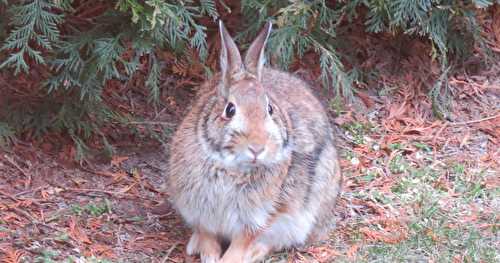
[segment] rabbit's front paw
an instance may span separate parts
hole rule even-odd
[[[190,239],[186,248],[186,253],[189,255],[194,255],[199,254],[202,263],[215,263],[219,262],[221,251],[221,247],[215,236],[205,232],[195,231],[192,235]]]
[[[187,254],[191,256],[194,255],[198,254],[201,252],[200,249],[200,239],[199,234],[198,232],[194,232],[190,238],[190,239],[187,245],[186,250]]]
[[[201,254],[200,257],[202,263],[219,263],[220,261],[219,256],[207,255],[205,255]]]

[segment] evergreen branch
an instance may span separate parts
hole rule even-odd
[[[59,8],[50,1],[44,0],[34,0],[25,3],[24,5],[15,5],[9,8],[9,12],[13,14],[11,25],[15,28],[10,33],[0,49],[0,51],[10,50],[13,52],[0,64],[0,68],[9,67],[15,67],[15,75],[21,71],[28,72],[29,68],[29,64],[26,60],[26,55],[40,65],[46,63],[41,51],[54,51],[54,44],[59,38],[60,33],[57,27],[63,20],[63,16],[54,12]]]

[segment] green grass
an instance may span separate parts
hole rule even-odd
[[[50,250],[44,250],[40,253],[43,255],[35,258],[35,263],[55,263],[59,262],[68,263],[75,263],[79,262],[92,263],[111,263],[114,262],[106,259],[102,259],[94,257],[87,257],[81,256],[83,257],[77,257],[71,256],[63,260],[57,259],[58,254],[60,253]]]
[[[355,145],[359,145],[366,144],[366,134],[373,128],[371,124],[369,123],[364,123],[352,121],[341,125],[341,127],[345,130],[347,135],[349,136],[351,140]]]
[[[87,215],[93,217],[98,217],[102,215],[107,213],[111,213],[112,209],[111,204],[109,200],[106,199],[102,201],[95,203],[90,203],[82,207],[83,206],[77,205],[72,205],[71,208],[72,213],[78,215],[78,216]]]
[[[486,183],[497,176],[494,168],[483,168],[480,164],[470,161],[458,161],[452,156],[437,160],[433,153],[433,147],[424,141],[389,143],[387,155],[371,160],[370,167],[361,168],[361,174],[349,171],[344,174],[348,181],[354,182],[355,186],[346,192],[347,199],[357,199],[359,203],[370,203],[384,211],[382,216],[368,208],[358,207],[354,215],[349,214],[341,229],[333,233],[329,246],[340,254],[331,260],[338,262],[500,262],[500,241],[498,209],[500,197],[500,187],[493,187]],[[363,138],[370,135],[370,129],[360,124],[350,123],[342,126],[353,144],[368,144]],[[365,234],[366,229],[378,233],[397,234],[399,230],[404,234],[401,239],[394,242],[370,237]],[[367,187],[378,180],[382,180],[388,176],[394,180],[388,191],[381,186]],[[379,217],[389,218],[401,224],[401,228],[392,228],[384,223],[370,220]],[[343,150],[340,155],[347,160],[363,158],[353,150]],[[353,255],[349,256],[347,251],[354,246],[358,246]]]
[[[500,262],[500,255],[498,251],[499,239],[498,227],[480,227],[484,226],[498,224],[499,220],[498,216],[487,209],[488,204],[493,200],[499,198],[498,191],[485,189],[482,185],[487,176],[485,172],[480,172],[472,176],[473,180],[467,180],[462,177],[465,171],[463,164],[446,169],[418,168],[401,169],[397,171],[402,173],[396,185],[391,189],[393,193],[383,194],[375,189],[358,193],[358,197],[367,199],[384,207],[400,208],[409,212],[411,219],[408,223],[408,235],[407,239],[397,244],[389,244],[381,242],[364,243],[363,238],[353,241],[364,244],[357,253],[355,262],[427,262],[431,261],[436,262],[481,262]],[[451,196],[448,192],[435,186],[441,176],[447,172],[456,175],[452,184],[452,191],[459,194]],[[475,218],[469,222],[461,222],[469,217]],[[376,229],[377,225],[369,225],[370,228]],[[397,159],[398,164],[403,159]],[[474,207],[479,211],[473,211]],[[342,260],[351,261],[345,258]]]

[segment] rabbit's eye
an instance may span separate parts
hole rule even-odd
[[[273,109],[271,105],[269,103],[268,106],[268,112],[271,116],[273,113]]]
[[[234,104],[230,102],[226,105],[225,112],[225,114],[227,118],[231,118],[235,115],[236,109]]]

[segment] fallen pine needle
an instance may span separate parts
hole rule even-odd
[[[473,120],[462,122],[449,122],[446,124],[454,126],[466,125],[476,123],[493,119],[500,118],[500,114],[498,114],[496,115],[479,119],[475,120]]]
[[[164,263],[166,263],[169,259],[170,261],[170,256],[173,251],[177,246],[179,243],[177,242],[173,244],[169,249],[166,254],[163,258],[161,262]]]

